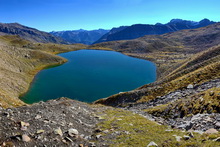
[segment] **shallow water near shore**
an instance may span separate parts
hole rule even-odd
[[[66,97],[77,100],[85,102],[92,102],[98,99],[107,97],[111,95],[116,94],[120,92],[130,91],[141,86],[156,81],[156,68],[155,64],[149,61],[144,60],[127,56],[123,54],[116,52],[112,51],[94,50],[79,50],[60,54],[58,55],[68,59],[68,62],[60,66],[42,70],[36,76],[29,89],[27,93],[20,97],[24,102],[30,104],[35,102],[44,101],[61,97]]]

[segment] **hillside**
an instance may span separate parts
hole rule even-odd
[[[176,68],[182,64],[192,56],[196,53],[198,53],[212,47],[219,45],[220,41],[219,35],[220,33],[219,29],[220,27],[220,23],[217,23],[206,27],[195,29],[178,31],[178,32],[169,33],[161,35],[147,35],[138,39],[130,40],[104,42],[90,46],[90,48],[104,48],[102,49],[110,48],[116,51],[121,52],[128,55],[136,57],[150,60],[157,64],[158,70],[158,76],[159,80],[163,75],[165,75]]]
[[[178,19],[174,19],[169,22],[170,23],[164,24],[162,24],[158,23],[154,25],[142,24],[135,24],[131,26],[125,27],[121,27],[116,30],[118,31],[115,31],[115,29],[110,30],[110,32],[102,37],[97,41],[95,43],[105,42],[110,41],[123,40],[127,40],[134,39],[145,36],[146,35],[158,35],[181,30],[188,29],[193,29],[202,27],[210,25],[216,23],[207,19],[204,19],[199,22],[190,21]]]
[[[65,31],[54,31],[49,33],[55,36],[62,38],[66,41],[73,44],[74,43],[80,43],[89,45],[93,43],[103,36],[104,34],[108,33],[108,30],[101,29],[97,30],[92,30],[90,31],[84,30],[80,29],[82,30]]]
[[[40,70],[48,66],[57,65],[64,63],[66,59],[53,55],[59,53],[83,48],[86,46],[80,45],[69,45],[49,44],[33,43],[29,41],[19,38],[21,37],[8,35],[9,36],[0,36],[0,52],[1,50],[0,59],[0,70],[1,68],[0,77],[1,77],[0,84],[1,89],[0,90],[0,105],[4,107],[12,106],[16,106],[20,105],[24,103],[18,99],[19,95],[25,92],[28,88],[36,73]]]
[[[220,118],[220,107],[219,103],[220,83],[220,22],[209,26],[196,29],[186,30],[160,35],[149,35],[133,40],[113,41],[96,44],[89,46],[78,44],[70,45],[66,45],[47,43],[34,43],[12,35],[0,36],[0,48],[1,52],[0,57],[0,74],[1,78],[0,83],[0,146],[99,146],[155,146],[212,147],[220,146]],[[88,104],[81,102],[64,98],[28,105],[19,100],[18,96],[26,91],[29,85],[38,71],[46,67],[65,63],[66,59],[53,55],[58,53],[76,50],[85,48],[96,49],[111,49],[132,56],[153,61],[158,67],[157,71],[158,77],[156,82],[141,87],[132,91],[124,92],[99,100],[92,104]]]
[[[150,114],[157,117],[157,121],[179,128],[184,128],[188,130],[193,129],[203,130],[208,123],[206,120],[213,118],[215,118],[209,126],[218,129],[220,108],[219,101],[220,60],[220,24],[219,23],[193,30],[185,30],[158,36],[145,36],[135,40],[111,42],[102,43],[92,46],[92,48],[102,47],[105,48],[113,48],[113,49],[129,55],[150,60],[154,62],[158,65],[158,80],[154,83],[144,86],[132,91],[118,94],[105,99],[102,99],[95,102],[96,103],[118,107],[122,107],[126,109],[142,115],[147,116]],[[201,125],[196,125],[197,122]]]
[[[0,23],[0,35],[17,35],[26,40],[33,41],[33,42],[46,43],[66,43],[63,39],[56,37],[48,33],[41,31],[38,30],[33,28],[27,27],[17,23]]]

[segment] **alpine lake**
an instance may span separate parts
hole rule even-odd
[[[42,70],[35,77],[27,93],[26,93],[19,98],[26,103],[30,104],[41,101],[46,101],[51,99],[55,99],[61,97],[66,97],[77,100],[90,103],[101,98],[103,98],[122,92],[130,91],[146,84],[154,82],[156,79],[156,67],[154,63],[145,60],[127,56],[118,52],[111,51],[97,50],[79,50],[60,54],[58,55],[68,59],[68,62],[59,66],[54,67]]]

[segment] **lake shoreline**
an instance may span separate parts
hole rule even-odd
[[[33,84],[34,80],[39,72],[45,69],[55,66],[63,65],[64,63],[68,62],[68,61],[69,60],[64,57],[58,55],[63,53],[64,53],[64,54],[69,52],[73,52],[81,50],[95,50],[95,49],[87,49],[85,48],[83,49],[76,50],[72,51],[64,52],[56,54],[56,56],[58,56],[63,58],[67,61],[57,64],[54,64],[46,66],[40,69],[36,70],[35,70],[34,74],[35,73],[33,78],[29,85],[29,87],[27,91],[21,94],[20,94],[19,98],[20,98],[26,94],[30,89],[32,84]],[[111,50],[96,49],[97,50],[108,51],[113,51],[113,52],[122,54],[126,56],[127,56],[126,54],[119,52]],[[138,58],[136,59],[142,59],[140,60],[151,62],[149,61],[144,59]],[[139,87],[132,89],[130,90],[134,90],[144,85],[140,85]],[[89,103],[93,103],[95,101],[97,100],[95,100],[91,102],[86,102]],[[134,58],[136,57],[128,56]],[[129,90],[130,91],[125,91],[127,92],[131,91]],[[154,65],[156,64],[154,63],[153,63]],[[102,98],[101,96],[100,100]],[[58,98],[61,96],[57,97]],[[151,81],[150,83],[152,83]],[[145,85],[147,84],[143,84]],[[110,94],[109,96],[111,96]]]

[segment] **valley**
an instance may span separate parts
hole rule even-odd
[[[220,23],[215,23],[202,28],[184,30],[158,35],[148,35],[132,40],[111,41],[99,43],[91,45],[75,44],[70,45],[38,42],[23,39],[19,36],[11,35],[0,36],[0,47],[1,51],[0,58],[0,75],[1,79],[0,84],[0,120],[2,125],[0,127],[0,146],[32,146],[36,145],[43,146],[51,146],[55,144],[59,146],[149,146],[152,144],[155,146],[205,146],[215,147],[219,146],[220,128],[219,122],[220,102],[219,104],[220,92],[219,88],[220,80]],[[157,79],[154,83],[148,84],[128,92],[121,93],[102,99],[97,100],[93,104],[89,104],[65,98],[61,98],[45,102],[41,102],[30,105],[24,103],[18,97],[22,94],[27,91],[30,84],[36,74],[44,68],[65,63],[66,59],[55,55],[55,54],[77,50],[82,49],[91,49],[112,50],[130,56],[151,61],[155,63],[157,67]]]

